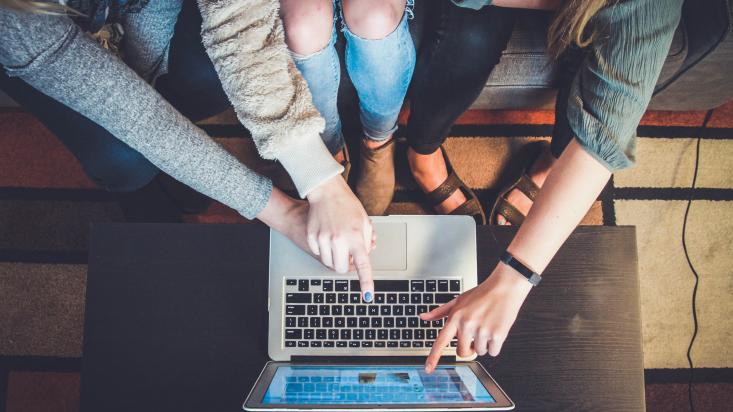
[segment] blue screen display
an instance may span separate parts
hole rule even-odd
[[[469,367],[461,365],[453,366],[438,366],[432,374],[426,374],[421,366],[312,366],[292,366],[279,366],[262,400],[263,404],[407,404],[442,403],[472,404],[479,403],[495,403],[494,399]]]

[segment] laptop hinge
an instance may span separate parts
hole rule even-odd
[[[344,363],[383,364],[396,363],[423,364],[425,361],[425,356],[305,356],[291,355],[291,362],[296,363]],[[452,363],[456,362],[456,356],[442,356],[439,363]]]

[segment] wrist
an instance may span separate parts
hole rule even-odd
[[[517,292],[521,292],[526,296],[532,290],[533,286],[525,277],[518,273],[512,268],[500,261],[492,273],[491,277],[495,277],[497,282],[505,288]]]
[[[332,196],[333,193],[343,190],[343,186],[347,184],[339,174],[324,181],[316,187],[314,188],[307,194],[306,199],[311,203],[318,203]]]
[[[273,188],[273,190],[266,206],[256,217],[268,226],[278,231],[282,232],[287,229],[300,203],[293,199],[277,188]]]

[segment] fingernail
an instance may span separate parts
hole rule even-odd
[[[364,293],[364,298],[365,302],[369,303],[372,302],[373,296],[372,297],[372,292],[368,291]]]

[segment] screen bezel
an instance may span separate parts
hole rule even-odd
[[[475,361],[463,362],[441,363],[442,366],[467,366],[476,376],[496,402],[492,403],[475,403],[468,405],[464,403],[448,403],[432,404],[428,403],[412,404],[355,404],[351,405],[337,404],[263,404],[262,400],[279,366],[327,366],[332,367],[345,366],[373,366],[377,365],[384,366],[422,366],[422,364],[401,362],[392,364],[370,364],[358,363],[294,362],[270,361],[265,366],[243,405],[243,409],[252,411],[263,410],[297,410],[320,411],[357,410],[439,410],[444,409],[469,411],[474,410],[510,410],[514,408],[514,404],[488,373],[481,364]]]

